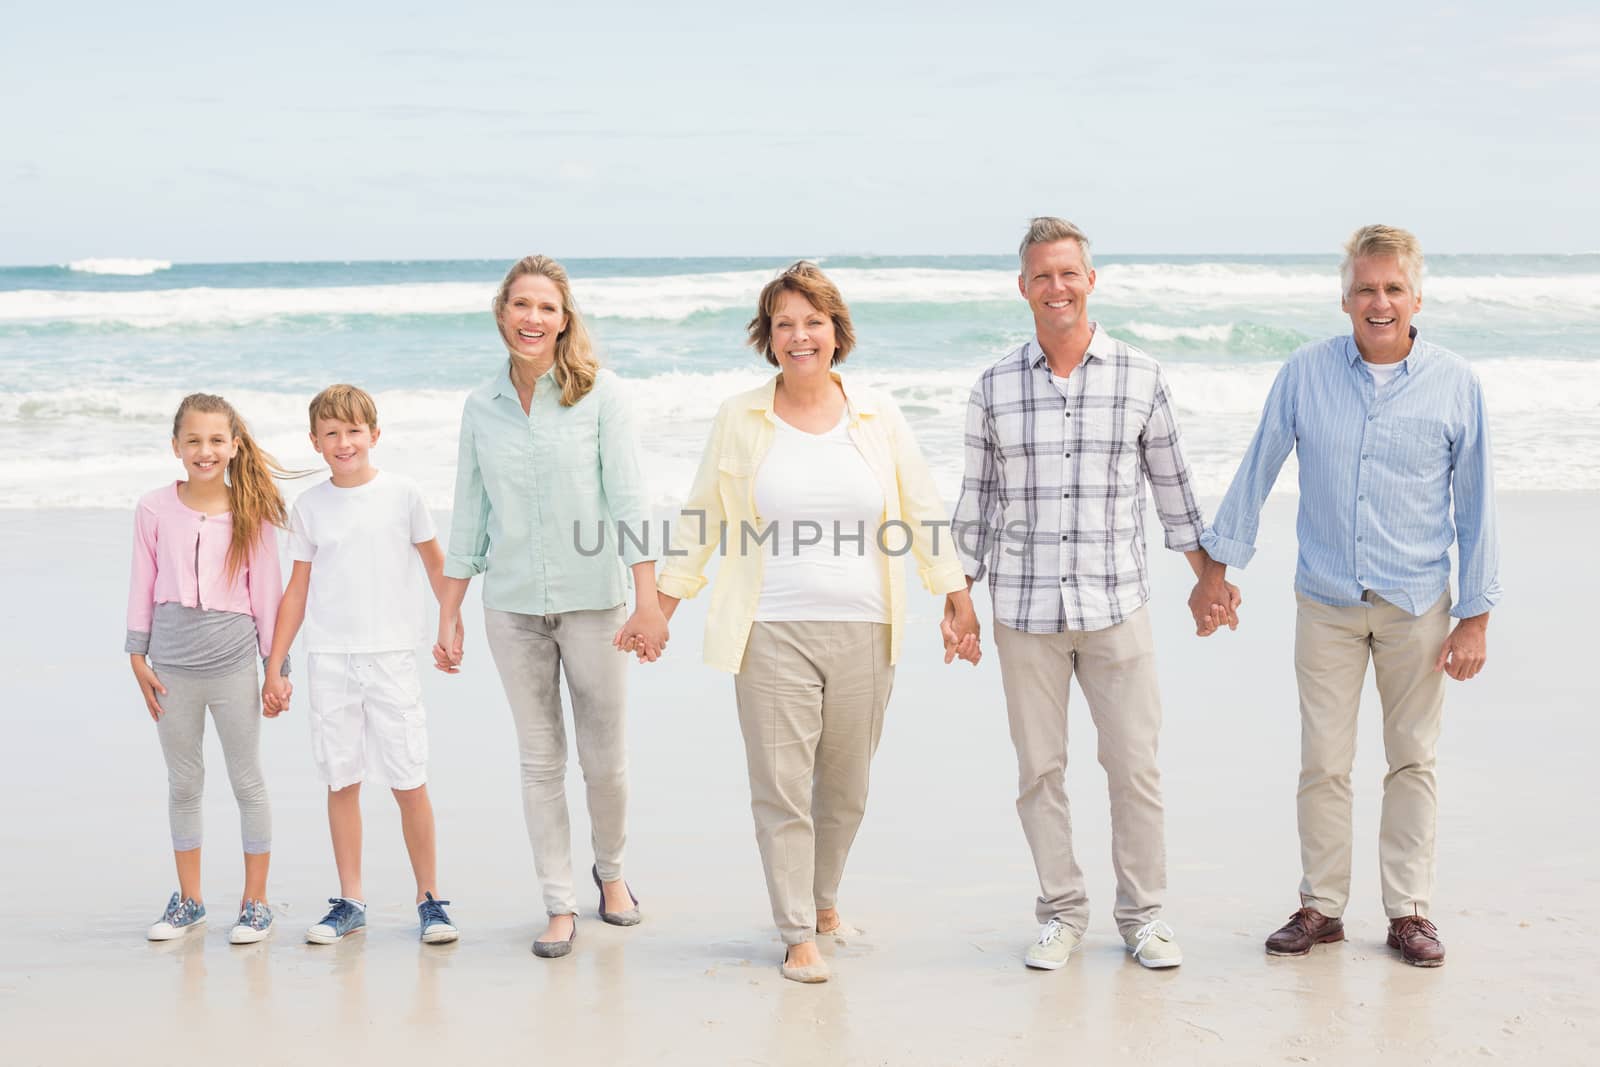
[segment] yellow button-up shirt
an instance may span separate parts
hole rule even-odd
[[[680,600],[693,597],[708,583],[703,574],[712,554],[724,545],[726,553],[712,596],[704,640],[704,661],[712,667],[738,673],[761,594],[764,569],[763,547],[741,535],[743,529],[761,530],[754,502],[755,475],[772,444],[775,421],[773,402],[778,378],[722,403],[691,489],[675,528],[657,588]],[[891,556],[885,569],[891,621],[890,663],[897,662],[905,619],[905,570],[892,558],[908,544],[923,585],[936,596],[966,588],[966,580],[952,540],[947,509],[938,495],[925,460],[901,412],[890,398],[859,388],[850,388],[835,374],[846,394],[850,436],[881,485],[886,503],[878,531],[868,531]]]

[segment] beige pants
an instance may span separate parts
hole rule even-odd
[[[1161,711],[1148,613],[1143,608],[1122,623],[1102,630],[1033,635],[996,624],[995,637],[1019,775],[1018,813],[1036,865],[1041,891],[1035,910],[1040,923],[1056,919],[1081,936],[1088,923],[1089,907],[1083,874],[1073,855],[1070,815],[1064,780],[1067,752],[1067,714],[1070,679],[1076,674],[1098,733],[1098,758],[1108,777],[1112,831],[1112,858],[1118,886],[1114,917],[1124,936],[1158,916],[1166,879],[1163,812],[1157,756]]]
[[[1374,668],[1383,711],[1383,733],[1388,772],[1384,779],[1379,849],[1383,903],[1388,917],[1428,913],[1435,873],[1436,790],[1435,753],[1441,729],[1445,674],[1432,669],[1450,628],[1448,591],[1421,616],[1415,616],[1371,593],[1367,604],[1348,608],[1324,605],[1298,594],[1295,658],[1302,729],[1302,752],[1297,807],[1303,874],[1300,892],[1303,904],[1329,916],[1342,916],[1348,902],[1351,873],[1351,772],[1355,755],[1358,710],[1369,657]]]
[[[511,708],[518,741],[525,820],[548,915],[576,914],[578,907],[572,872],[569,817],[565,791],[567,744],[558,676],[565,673],[578,755],[586,788],[593,852],[600,877],[607,882],[620,878],[626,837],[627,771],[625,728],[627,658],[611,645],[612,638],[628,617],[624,607],[534,616],[485,608],[486,637]]]
[[[836,622],[755,622],[734,685],[746,749],[756,836],[765,871],[774,920],[786,945],[811,941],[815,938],[816,909],[834,907],[846,859],[864,814],[871,761],[879,741],[895,669],[889,665],[890,626],[883,624]]]

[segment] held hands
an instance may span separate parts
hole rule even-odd
[[[1434,666],[1435,671],[1444,670],[1451,678],[1461,681],[1470,680],[1481,670],[1486,661],[1486,615],[1459,620],[1452,630],[1441,650]]]
[[[143,655],[132,655],[130,659],[132,668],[149,714],[153,721],[158,721],[163,712],[156,695],[166,695],[167,689],[161,683]]]
[[[448,674],[458,674],[463,656],[464,628],[460,615],[448,616],[441,613],[436,644],[432,648],[435,669]]]
[[[271,673],[264,683],[262,691],[263,715],[268,718],[275,718],[283,712],[289,710],[292,691],[292,686],[289,679],[277,673]]]
[[[1213,634],[1225,623],[1230,630],[1236,630],[1239,624],[1237,609],[1242,603],[1242,596],[1237,586],[1218,575],[1206,575],[1199,579],[1190,595],[1188,604],[1196,625],[1196,636],[1206,637]]]
[[[640,663],[655,662],[665,650],[669,637],[668,619],[659,603],[642,602],[614,636],[613,646],[621,652],[636,654]]]
[[[945,649],[944,662],[948,664],[959,658],[975,666],[981,658],[980,627],[970,595],[965,592],[948,594],[940,629]]]

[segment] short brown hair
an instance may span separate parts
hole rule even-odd
[[[310,430],[314,435],[317,431],[317,422],[322,419],[331,419],[353,424],[365,424],[369,430],[376,430],[378,426],[376,406],[371,396],[357,386],[342,383],[329,386],[317,394],[309,404],[309,416]]]
[[[849,310],[838,289],[816,264],[802,260],[793,264],[764,287],[759,297],[757,315],[748,323],[748,343],[764,355],[772,366],[780,365],[771,348],[772,319],[785,292],[798,293],[818,310],[832,318],[836,347],[830,365],[843,363],[855,345],[855,336]]]

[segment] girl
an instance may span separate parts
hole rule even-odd
[[[200,883],[204,713],[210,707],[241,816],[246,883],[239,916],[229,938],[233,944],[260,942],[270,932],[273,917],[264,897],[270,854],[270,810],[259,762],[259,694],[254,657],[269,653],[281,590],[275,526],[284,526],[287,510],[272,475],[288,473],[257,445],[239,414],[221,397],[197,393],[184,398],[174,418],[172,446],[188,477],[147,494],[137,505],[126,649],[147,708],[157,728],[169,774],[169,818],[179,884],[160,920],[148,930],[149,940],[171,940],[206,922]]]

